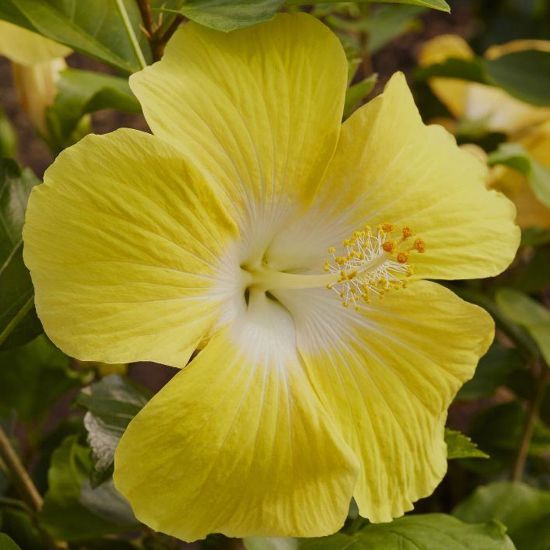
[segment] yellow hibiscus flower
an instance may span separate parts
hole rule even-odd
[[[0,21],[0,55],[7,57],[12,63],[14,81],[22,107],[38,130],[45,135],[47,131],[45,117],[45,109],[53,104],[57,91],[57,83],[60,72],[67,67],[64,58],[71,53],[71,50],[57,43],[25,29],[4,21]]]
[[[453,137],[440,127],[423,125],[403,75],[395,74],[382,94],[341,124],[347,77],[347,60],[337,37],[312,16],[280,15],[271,22],[226,34],[188,23],[176,33],[161,61],[132,76],[130,85],[140,101],[154,135],[123,129],[104,136],[89,136],[60,155],[30,198],[24,232],[25,258],[35,285],[37,311],[50,338],[67,353],[82,360],[121,362],[149,360],[183,368],[199,345],[203,349],[131,422],[116,451],[115,486],[128,498],[138,518],[153,528],[190,541],[218,531],[230,536],[267,535],[319,536],[336,531],[344,522],[353,495],[363,516],[377,522],[390,520],[413,508],[413,501],[430,494],[446,472],[446,449],[443,436],[447,407],[493,338],[493,322],[487,313],[427,279],[479,278],[498,274],[511,262],[519,242],[512,204],[502,194],[485,188],[486,170],[482,162],[457,147]]]
[[[429,83],[434,93],[456,118],[484,124],[488,130],[512,134],[533,125],[550,119],[550,108],[536,107],[511,96],[500,88],[454,78],[437,77],[430,79]],[[426,42],[420,52],[419,61],[422,66],[440,63],[449,58],[469,59],[474,57],[474,53],[464,39],[456,35],[440,35]],[[491,47],[484,54],[489,59],[494,59],[509,53],[531,49],[546,51],[550,51],[550,41],[534,40],[517,40],[505,44]]]

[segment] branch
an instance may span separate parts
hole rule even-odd
[[[152,37],[155,31],[152,12],[151,7],[149,0],[136,0],[141,16],[143,24],[143,27],[149,39]]]
[[[524,472],[530,444],[539,415],[540,407],[542,403],[549,378],[550,378],[550,370],[548,366],[541,362],[537,362],[535,369],[538,365],[540,369],[536,382],[537,386],[533,397],[529,403],[527,417],[520,445],[511,476],[511,480],[515,482],[522,480]]]
[[[173,20],[163,34],[159,36],[153,37],[152,45],[153,49],[153,54],[156,61],[161,58],[164,52],[164,49],[167,43],[176,31],[185,18],[182,14],[177,14]]]
[[[43,504],[43,500],[41,496],[18,456],[4,430],[0,427],[0,455],[7,469],[11,475],[12,480],[21,497],[32,510],[36,512],[40,511]]]

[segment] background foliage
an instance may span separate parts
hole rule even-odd
[[[349,58],[349,86],[344,116],[378,92],[391,73],[398,69],[406,71],[425,121],[436,119],[455,132],[459,143],[475,143],[491,168],[505,167],[524,178],[539,203],[550,210],[550,149],[535,158],[520,137],[493,130],[487,120],[473,120],[451,113],[430,86],[434,78],[443,77],[488,84],[532,105],[550,106],[550,51],[527,49],[492,58],[483,54],[492,45],[525,38],[550,40],[550,3],[543,0],[502,0],[486,1],[402,0],[304,3],[299,0],[96,0],[89,2],[57,0],[2,0],[0,18],[73,48],[68,69],[59,72],[55,92],[44,108],[42,124],[26,117],[17,102],[7,59],[0,66],[0,182],[0,550],[52,548],[162,550],[188,546],[141,526],[112,484],[113,452],[128,422],[173,374],[170,368],[151,364],[121,365],[84,364],[64,355],[47,340],[34,310],[31,280],[22,260],[21,232],[28,193],[56,154],[93,129],[99,133],[123,126],[146,129],[140,108],[128,85],[128,75],[162,56],[163,47],[178,26],[189,19],[225,32],[267,20],[279,11],[308,10],[339,34]],[[449,449],[449,472],[433,495],[417,504],[414,512],[389,524],[372,525],[358,516],[353,503],[343,532],[320,540],[262,539],[231,540],[215,534],[192,547],[259,550],[322,549],[384,550],[417,548],[455,550],[550,550],[550,391],[548,387],[550,354],[550,221],[547,227],[525,228],[518,258],[506,273],[490,281],[454,282],[450,287],[465,299],[483,305],[494,317],[499,331],[493,346],[481,361],[474,378],[463,387],[451,409],[446,436]],[[470,58],[449,58],[421,65],[417,59],[425,41],[445,32],[463,35],[476,53]]]

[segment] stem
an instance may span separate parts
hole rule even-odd
[[[0,455],[7,469],[11,475],[12,480],[24,502],[33,510],[37,512],[41,510],[43,504],[43,500],[41,496],[20,460],[17,454],[5,432],[0,425]]]
[[[19,310],[17,313],[6,326],[2,332],[0,332],[0,345],[2,345],[17,326],[25,316],[32,308],[35,299],[31,296]]]
[[[540,368],[540,372],[537,378],[537,385],[535,393],[532,399],[529,403],[528,412],[523,434],[517,456],[514,465],[511,477],[512,481],[516,482],[522,479],[524,472],[530,443],[533,435],[536,422],[539,416],[540,407],[542,402],[550,375],[550,369],[544,364],[537,362],[537,364]]]
[[[164,52],[166,44],[176,31],[182,22],[186,18],[181,14],[177,14],[173,20],[163,34],[158,37],[154,35],[151,44],[154,58],[157,60],[161,58]]]
[[[43,499],[26,470],[3,428],[0,425],[0,461],[10,475],[10,478],[23,501],[32,511],[36,513],[40,512],[43,506]],[[69,550],[66,542],[54,540],[49,533],[41,526],[37,525],[43,536],[47,547],[53,550]]]
[[[116,5],[124,25],[127,34],[130,40],[132,47],[140,65],[142,69],[146,67],[147,64],[135,33],[123,2],[123,0],[116,0]]]
[[[151,6],[149,0],[136,0],[142,19],[144,28],[149,38],[153,37],[154,31],[154,26],[152,13]]]

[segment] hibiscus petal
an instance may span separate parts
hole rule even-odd
[[[70,49],[38,34],[5,21],[0,21],[0,55],[5,56],[12,61],[19,64],[29,66],[68,56],[71,52]]]
[[[361,461],[361,471],[354,493],[361,515],[375,522],[388,521],[411,509],[414,501],[431,494],[446,472],[446,449],[443,436],[447,409],[460,386],[472,376],[479,357],[484,354],[493,337],[494,327],[490,316],[478,307],[464,302],[442,286],[419,280],[403,290],[390,291],[383,300],[375,299],[358,311],[343,308],[336,295],[321,289],[306,291],[278,291],[277,296],[295,319],[299,352],[308,368],[308,373],[325,407],[331,410],[340,423],[342,433]]]
[[[325,212],[324,227],[330,227],[330,219],[338,219],[340,234],[335,234],[332,245],[366,224],[376,225],[386,223],[409,226],[426,244],[426,254],[415,254],[412,262],[417,278],[460,279],[494,276],[506,268],[512,260],[519,244],[520,230],[514,223],[515,207],[503,194],[486,188],[487,170],[483,163],[473,155],[458,148],[453,137],[440,126],[424,126],[403,75],[399,72],[390,81],[383,94],[360,109],[343,125],[340,142],[321,192],[319,202],[311,212]]]
[[[188,541],[195,540],[215,531],[237,537],[255,535],[292,536],[317,536],[332,533],[341,527],[346,517],[357,473],[357,461],[324,411],[297,357],[293,323],[287,312],[264,297],[266,312],[251,309],[232,326],[217,333],[197,358],[154,397],[130,424],[117,449],[115,461],[115,482],[119,491],[128,498],[138,518],[153,528]]]
[[[45,175],[45,183],[34,189],[29,201],[24,232],[24,258],[33,278],[37,311],[49,337],[68,354],[79,359],[119,363],[141,360],[151,360],[183,367],[197,343],[213,323],[223,297],[223,269],[221,252],[229,241],[236,238],[236,230],[219,201],[217,191],[207,186],[198,175],[188,169],[178,152],[149,134],[128,130],[120,130],[105,136],[89,136],[61,154]]]
[[[228,33],[218,32],[193,23],[185,24],[171,40],[161,61],[131,77],[131,86],[142,105],[152,131],[178,148],[215,181],[220,182],[242,217],[242,224],[253,224],[256,240],[266,221],[269,229],[264,242],[269,242],[278,229],[287,222],[290,213],[300,207],[300,199],[307,200],[321,179],[338,140],[347,78],[347,63],[343,49],[337,37],[319,21],[306,14],[278,15],[270,22]]]
[[[437,36],[423,44],[419,56],[419,64],[422,66],[428,66],[433,64],[442,63],[449,58],[468,59],[473,58],[475,54],[468,44],[461,36],[449,34]],[[429,79],[429,84],[434,93],[456,118],[462,118],[465,114],[468,92],[471,82],[456,78],[452,78],[437,77]]]

